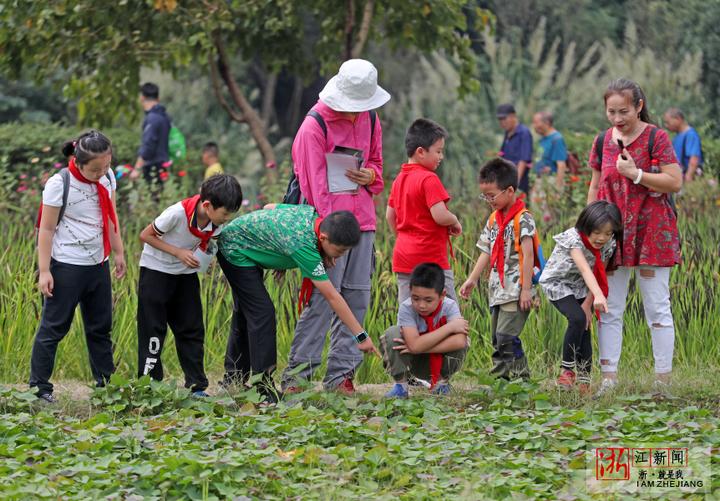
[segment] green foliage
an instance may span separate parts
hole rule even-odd
[[[135,103],[141,66],[157,66],[165,71],[176,72],[199,60],[204,65],[213,55],[214,36],[225,41],[231,54],[240,54],[244,60],[257,59],[273,71],[284,69],[295,75],[311,76],[316,61],[327,71],[336,67],[341,59],[349,34],[353,46],[362,29],[360,21],[366,3],[357,2],[357,24],[348,35],[347,2],[289,1],[226,1],[152,2],[141,0],[125,0],[105,5],[100,16],[93,0],[67,0],[50,3],[25,0],[13,0],[0,9],[0,26],[13,27],[0,29],[0,69],[18,75],[24,70],[41,80],[62,69],[72,76],[64,89],[67,96],[76,99],[79,118],[82,123],[108,125],[122,112],[129,112]],[[446,49],[462,58],[463,90],[476,89],[478,84],[473,80],[469,41],[459,31],[467,26],[462,11],[465,2],[458,0],[433,4],[422,1],[387,0],[374,3],[369,35],[401,47],[418,47],[422,50]],[[319,34],[309,29],[308,25],[319,25]],[[122,19],[122,23],[108,23],[107,19]]]
[[[560,392],[542,393],[534,384],[498,383],[464,399],[413,398],[406,401],[340,397],[329,393],[312,394],[267,410],[247,404],[237,408],[216,401],[177,406],[177,401],[160,387],[150,399],[162,397],[154,412],[113,412],[107,404],[80,414],[49,409],[26,410],[23,394],[0,389],[0,398],[20,402],[18,411],[0,413],[0,493],[3,498],[94,499],[111,498],[134,499],[388,499],[593,499],[586,488],[586,468],[593,472],[593,447],[643,445],[651,438],[667,446],[689,446],[696,475],[703,457],[707,478],[719,459],[708,452],[720,439],[717,409],[699,407],[685,402],[654,400],[644,395],[632,395],[614,402],[606,398],[578,405],[564,401]],[[717,478],[706,489],[710,497],[719,495]]]

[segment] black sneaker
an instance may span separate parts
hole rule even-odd
[[[54,397],[52,393],[45,393],[41,394],[38,394],[37,397],[40,400],[45,404],[53,404],[57,403],[57,401]]]

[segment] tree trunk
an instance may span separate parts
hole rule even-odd
[[[263,158],[266,167],[273,169],[276,167],[276,158],[272,147],[267,137],[265,127],[261,118],[247,100],[244,94],[230,72],[229,64],[224,44],[219,34],[214,34],[213,38],[214,44],[218,54],[219,72],[229,92],[230,97],[241,113],[241,118],[243,122],[247,123],[251,134]],[[231,118],[236,121],[238,120],[231,113]]]

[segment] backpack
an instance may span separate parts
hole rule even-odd
[[[534,258],[532,284],[537,284],[539,280],[546,263],[543,252],[542,247],[537,230],[533,236],[533,252]],[[523,266],[523,254],[520,239],[520,220],[523,213],[528,212],[528,209],[523,209],[515,215],[513,219],[514,239],[514,246],[519,258],[519,264],[521,271]],[[491,227],[495,224],[496,212],[498,211],[493,211],[490,216],[488,222],[488,226]],[[519,285],[522,286],[523,276],[520,272],[520,278]]]
[[[656,135],[658,130],[657,126],[652,126],[648,142],[648,154],[652,165],[657,165],[657,160],[653,159],[652,152],[654,147]],[[607,131],[604,131],[597,135],[595,146],[596,155],[602,167],[602,159],[605,135]],[[673,195],[667,192],[666,194],[668,201],[675,215],[677,216],[677,209]]]
[[[171,126],[168,137],[168,148],[169,158],[173,163],[186,158],[186,142],[185,137],[181,131],[175,126]]]
[[[62,204],[59,211],[57,224],[59,224],[64,215],[66,209],[69,192],[70,182],[70,174],[69,169],[66,167],[60,170],[59,174],[61,177],[63,185],[62,198]],[[36,229],[36,237],[40,227],[41,219],[40,210],[42,207],[42,200],[41,202],[41,206],[38,212],[38,215],[35,227]],[[112,186],[112,177],[108,171],[105,176]]]
[[[302,195],[299,182],[295,173],[294,168],[292,168],[287,188],[282,201],[283,204],[291,204],[293,205],[306,203],[306,199]],[[322,130],[325,138],[327,141],[327,127],[325,122],[321,115],[315,110],[311,109],[306,115],[315,119]],[[371,144],[374,135],[374,131],[377,115],[376,110],[369,110],[370,120],[370,136]]]
[[[574,152],[568,152],[566,161],[568,173],[572,175],[579,175],[582,169],[582,165],[577,154]]]

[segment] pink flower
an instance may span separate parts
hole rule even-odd
[[[551,221],[552,217],[550,213],[549,212],[545,212],[543,215],[543,221],[546,222],[546,223]]]
[[[242,206],[249,206],[250,202],[248,199],[243,199],[242,202]]]
[[[54,166],[57,169],[59,169],[63,167],[63,164],[58,162],[59,163],[55,163]]]
[[[22,184],[21,185],[20,184],[16,190],[19,193],[26,191],[28,189],[26,185]]]
[[[255,204],[253,207],[254,211],[255,210],[261,209],[261,205],[259,204]]]
[[[19,179],[26,179],[28,177],[27,174],[24,173],[19,175]]]

